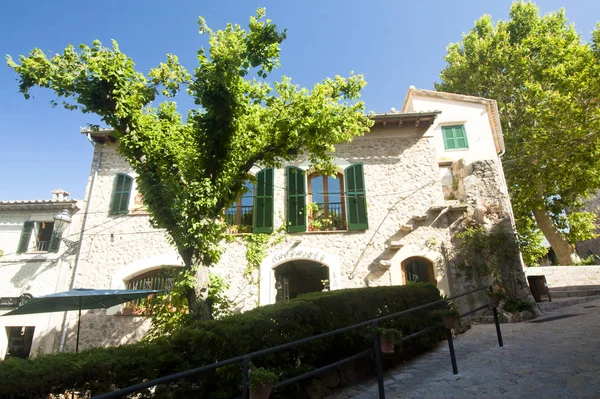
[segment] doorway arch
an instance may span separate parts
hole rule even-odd
[[[401,266],[404,284],[411,282],[430,282],[437,285],[437,281],[433,262],[423,257],[415,256],[406,259],[401,262]]]
[[[274,252],[265,258],[261,264],[260,270],[259,295],[259,305],[261,306],[275,303],[277,298],[278,292],[277,286],[279,282],[283,285],[283,281],[277,281],[277,276],[282,276],[290,266],[285,265],[291,262],[297,269],[301,267],[305,268],[312,269],[311,273],[317,272],[311,265],[316,265],[320,268],[322,273],[327,272],[328,278],[321,280],[329,280],[327,289],[332,290],[340,289],[340,261],[336,256],[316,248],[300,246],[292,246],[290,249]],[[316,287],[316,277],[312,280]],[[321,282],[321,291],[325,288]]]
[[[312,292],[319,292],[329,290],[329,268],[321,263],[310,260],[295,260],[282,263],[274,269],[276,285],[275,283],[276,293],[275,303],[296,298],[299,295]]]

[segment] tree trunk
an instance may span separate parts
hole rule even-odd
[[[190,252],[181,253],[186,269],[191,270],[195,270],[196,283],[194,287],[190,287],[186,289],[186,296],[190,313],[193,319],[203,321],[212,319],[212,314],[211,307],[207,300],[208,299],[209,285],[209,279],[208,268],[200,262],[194,263]]]
[[[550,214],[544,209],[537,208],[533,210],[533,214],[538,226],[550,244],[556,255],[559,263],[559,265],[569,265],[579,261],[580,260],[573,246],[568,242],[566,238],[555,226]]]

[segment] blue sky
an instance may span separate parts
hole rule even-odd
[[[431,89],[443,67],[446,45],[461,40],[461,34],[469,30],[477,18],[487,13],[495,20],[507,18],[511,0],[477,1],[422,0],[413,2],[395,0],[295,1],[273,0],[201,1],[106,0],[94,3],[69,0],[55,2],[32,0],[26,2],[6,1],[0,7],[0,53],[16,57],[37,47],[49,52],[61,52],[67,44],[91,43],[96,38],[107,44],[115,38],[124,52],[134,59],[139,70],[145,72],[165,59],[167,53],[175,53],[189,70],[195,68],[195,51],[206,44],[206,37],[198,34],[197,17],[202,14],[213,29],[222,28],[228,21],[244,25],[258,7],[267,7],[267,16],[282,28],[288,28],[288,39],[282,44],[281,67],[276,73],[291,76],[295,83],[306,86],[336,74],[347,76],[350,71],[364,74],[368,84],[362,95],[369,111],[384,112],[393,107],[400,109],[408,86]],[[34,98],[26,101],[18,92],[15,73],[2,62],[0,66],[0,200],[31,199],[48,199],[53,188],[68,190],[74,198],[83,199],[92,157],[92,146],[79,132],[81,126],[98,121],[95,117],[48,106],[54,97],[49,91],[34,90]],[[541,0],[539,4],[543,13],[566,7],[567,15],[587,40],[600,17],[600,3],[596,0],[561,1]]]

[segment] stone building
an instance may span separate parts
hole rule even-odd
[[[466,215],[480,215],[483,223],[500,223],[490,216],[490,209],[498,209],[505,227],[512,231],[512,215],[500,159],[505,149],[495,100],[417,89],[410,87],[402,110],[374,115],[375,124],[367,135],[335,147],[336,176],[322,176],[312,173],[305,158],[278,169],[252,169],[255,183],[247,183],[247,190],[231,208],[223,211],[232,238],[222,242],[225,250],[220,263],[210,269],[230,282],[228,295],[239,311],[292,298],[306,292],[381,285],[401,285],[411,281],[432,281],[445,294],[459,293],[465,286],[451,259],[453,227]],[[162,271],[180,268],[182,263],[174,247],[169,244],[164,231],[151,226],[135,181],[136,173],[118,153],[110,129],[86,133],[94,146],[94,156],[85,197],[86,217],[83,223],[79,258],[73,270],[75,287],[98,288],[168,288],[172,280]],[[149,323],[127,305],[83,314],[80,347],[134,342],[144,335]],[[246,251],[248,233],[273,233],[259,270],[247,270]],[[74,317],[67,332],[67,348],[74,346]]]
[[[0,282],[0,316],[15,308],[32,296],[41,296],[69,289],[76,252],[76,244],[80,233],[81,205],[80,201],[69,199],[66,191],[54,190],[51,200],[0,201]],[[46,313],[42,314],[0,317],[0,361],[7,355],[26,358],[35,354],[53,352],[60,343],[60,336],[65,318],[64,313]],[[58,218],[71,222],[64,224],[56,223]]]

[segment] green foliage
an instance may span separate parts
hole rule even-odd
[[[503,311],[511,313],[522,312],[524,311],[533,312],[535,308],[535,305],[529,301],[523,300],[508,299],[504,304]]]
[[[502,285],[503,281],[500,270],[501,266],[513,261],[518,255],[518,249],[516,245],[509,235],[504,230],[488,232],[481,226],[467,228],[463,231],[456,234],[456,238],[460,240],[455,247],[457,256],[470,266],[476,269],[477,273],[481,276],[489,276],[490,283]]]
[[[431,284],[421,283],[408,286],[360,288],[308,294],[291,301],[260,307],[242,314],[233,315],[222,319],[200,322],[153,341],[117,347],[87,350],[78,354],[70,353],[40,356],[30,360],[10,359],[0,363],[0,398],[46,397],[50,393],[59,394],[68,389],[89,390],[94,395],[155,378],[285,343],[442,299],[439,290]],[[252,358],[256,366],[281,371],[281,378],[286,379],[373,347],[372,339],[363,328],[261,357]],[[239,396],[241,381],[240,364],[234,364],[207,374],[182,382],[157,388],[157,392],[167,392],[173,397],[208,397],[218,399]],[[389,321],[386,327],[398,330],[405,336],[437,323],[430,313],[436,308],[415,312]],[[391,366],[435,346],[441,338],[441,331],[434,331],[412,340],[404,348],[404,353],[391,356],[386,366]],[[310,385],[305,381],[280,393],[285,398],[307,397],[306,387]],[[373,362],[366,358],[363,365],[368,369]]]
[[[174,281],[173,287],[170,291],[161,293],[150,299],[146,300],[142,303],[143,313],[152,317],[152,324],[147,334],[144,338],[145,341],[153,341],[163,337],[170,336],[186,326],[191,325],[193,319],[190,314],[186,298],[186,290],[195,287],[195,278],[192,273],[186,270],[179,272],[178,270],[165,271]],[[218,319],[231,315],[235,304],[227,297],[226,292],[231,286],[225,279],[214,273],[209,273],[209,291],[208,300],[211,305],[213,318]]]
[[[596,260],[593,255],[591,255],[586,258],[582,258],[579,262],[574,263],[574,265],[581,266],[589,266],[596,265]]]
[[[250,278],[253,272],[260,269],[260,265],[266,256],[267,254],[267,248],[271,235],[267,234],[252,234],[244,237],[246,244],[246,252],[245,254],[247,262],[246,270],[244,272],[244,277]]]
[[[596,192],[600,187],[600,110],[597,101],[600,84],[600,27],[594,30],[591,43],[586,43],[565,16],[564,10],[540,16],[538,6],[528,2],[516,2],[510,7],[510,19],[493,24],[489,15],[481,17],[459,43],[449,45],[446,57],[447,66],[440,74],[441,81],[434,86],[438,90],[497,99],[506,147],[504,167],[514,208],[521,245],[526,262],[532,265],[534,259],[544,252],[540,244],[540,227],[558,256],[561,264],[569,264],[569,252],[560,248],[571,248],[569,243],[592,237],[594,231],[592,218],[575,211],[582,205],[582,199]]]
[[[566,215],[566,223],[569,229],[569,230],[566,234],[567,238],[570,243],[574,244],[580,241],[596,238],[599,235],[595,233],[596,229],[596,221],[598,217],[598,213],[592,212],[574,211]]]
[[[187,289],[195,287],[195,276],[188,270],[172,270],[164,272],[174,279],[173,289],[156,295],[152,298],[144,301],[145,313],[152,317],[152,323],[150,328],[144,339],[146,341],[152,341],[163,337],[170,336],[182,328],[191,324],[192,320],[187,302],[186,293]]]
[[[516,224],[518,239],[518,243],[525,265],[532,266],[536,265],[539,259],[546,255],[548,253],[548,249],[544,245],[544,235],[537,227],[535,220],[531,215],[524,215],[516,219]]]
[[[367,132],[372,122],[365,113],[364,104],[358,100],[365,81],[361,75],[326,79],[309,89],[297,87],[287,76],[272,84],[265,80],[279,64],[280,43],[286,38],[286,31],[280,31],[272,21],[264,18],[265,10],[260,8],[244,30],[240,25],[227,24],[223,30],[212,31],[201,16],[199,20],[200,33],[208,34],[209,48],[197,51],[198,66],[191,75],[180,65],[176,56],[168,54],[166,61],[145,75],[135,70],[134,61],[120,51],[116,41],[109,49],[96,40],[91,46],[81,45],[77,51],[72,45],[49,59],[41,49],[35,49],[27,56],[20,56],[18,64],[9,55],[6,62],[20,77],[19,89],[27,99],[35,86],[49,89],[64,100],[63,107],[98,115],[103,123],[114,130],[118,151],[128,162],[137,174],[136,182],[150,213],[153,226],[164,228],[190,271],[215,264],[220,258],[222,249],[219,245],[226,229],[222,211],[232,204],[243,189],[249,170],[256,164],[266,167],[278,167],[304,153],[316,169],[333,169],[331,154],[335,144],[348,141]],[[190,111],[184,121],[171,97],[178,95],[182,86],[198,107]],[[189,294],[205,292],[202,288],[187,287],[188,301],[192,313],[205,312]],[[157,107],[151,106],[160,94],[168,98]],[[258,78],[249,78],[255,72]]]
[[[261,367],[256,367],[251,363],[248,376],[249,387],[256,387],[268,384],[272,384],[278,381],[279,375],[275,372],[271,370]]]
[[[398,330],[399,329],[392,328],[378,327],[376,330],[377,333],[387,338],[394,338],[398,340],[402,339],[402,331]]]
[[[228,282],[222,277],[214,273],[209,273],[209,290],[208,301],[211,303],[212,315],[214,319],[220,319],[233,314],[233,310],[235,305],[233,301],[227,296],[226,292],[230,287],[230,283]]]

